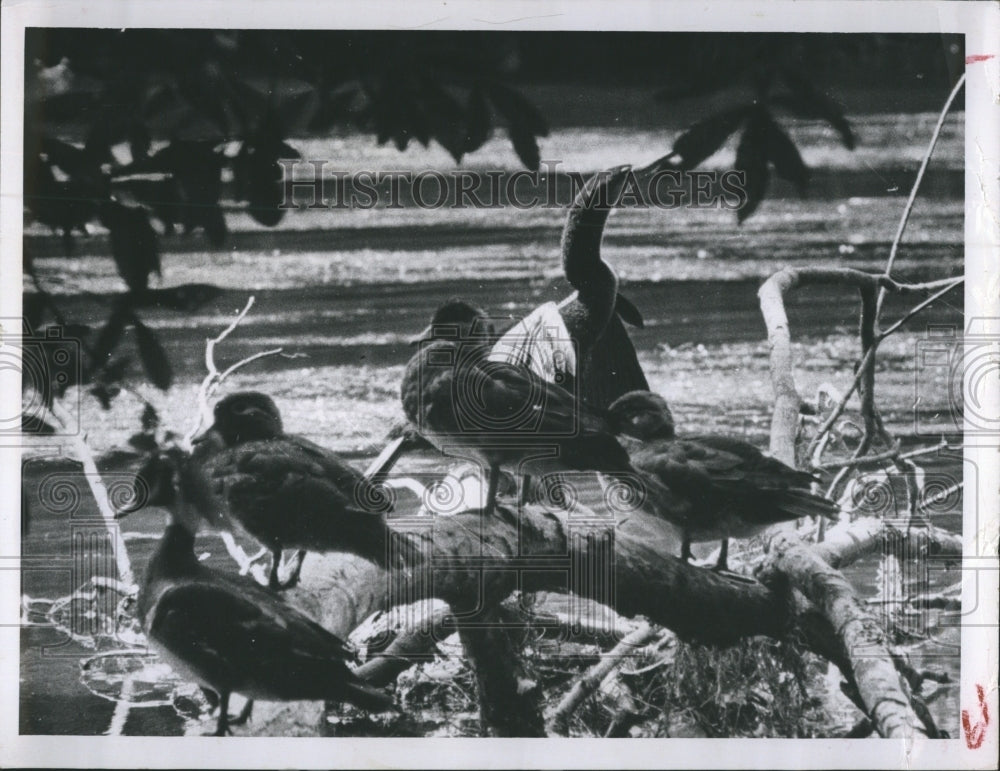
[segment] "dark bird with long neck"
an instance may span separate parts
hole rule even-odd
[[[690,559],[690,543],[720,539],[722,543],[717,568],[726,570],[729,537],[748,538],[775,524],[808,516],[834,517],[840,510],[835,503],[810,491],[813,476],[765,455],[757,447],[735,438],[719,435],[677,436],[672,415],[666,402],[660,395],[641,390],[621,396],[608,409],[617,432],[639,441],[623,440],[634,468],[646,485],[648,508],[679,528],[683,535],[682,558]]]
[[[563,272],[568,282],[576,291],[559,303],[559,310],[571,338],[578,347],[579,396],[594,408],[606,408],[616,398],[629,391],[648,389],[648,384],[623,321],[640,328],[644,325],[642,315],[619,291],[619,279],[611,265],[602,258],[601,249],[606,224],[611,211],[632,173],[631,166],[623,165],[593,176],[578,193],[568,211],[561,238]]]

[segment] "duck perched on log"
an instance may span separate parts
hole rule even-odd
[[[388,497],[380,487],[330,451],[300,436],[285,433],[279,410],[270,396],[257,392],[239,392],[221,399],[214,408],[214,424],[195,440],[191,460],[185,465],[182,478],[192,504],[208,522],[223,530],[242,529],[271,550],[273,557],[269,581],[272,588],[286,588],[297,581],[297,569],[283,585],[277,574],[283,548],[311,551],[347,551],[380,564],[385,564],[388,532],[383,516],[390,507]],[[304,555],[299,551],[296,568]]]
[[[283,701],[316,700],[347,702],[372,712],[395,709],[392,696],[361,681],[347,665],[357,654],[343,641],[279,597],[248,579],[231,577],[202,565],[194,554],[194,540],[201,518],[185,498],[176,474],[182,460],[159,457],[146,469],[161,489],[161,501],[169,499],[170,521],[150,562],[138,598],[138,615],[148,642],[177,673],[201,685],[211,704],[219,709],[215,736],[228,735],[231,726],[247,720],[254,699]],[[237,719],[228,715],[229,697],[235,692],[251,700]],[[169,498],[162,494],[165,485],[172,489]]]
[[[575,399],[569,392],[548,382],[525,368],[486,359],[481,346],[456,340],[439,339],[424,345],[408,362],[401,385],[401,397],[405,415],[423,436],[445,454],[465,454],[483,463],[490,470],[485,513],[493,513],[500,468],[533,473],[570,470],[591,470],[611,473],[631,471],[627,454],[615,438],[608,420]]]
[[[835,503],[810,491],[813,476],[767,456],[754,446],[735,438],[718,435],[676,436],[673,417],[665,400],[658,395],[645,390],[623,395],[610,406],[609,413],[618,433],[638,440],[627,444],[632,465],[645,483],[649,509],[681,528],[683,536],[682,559],[689,560],[691,541],[722,540],[717,569],[727,570],[728,542],[729,537],[748,538],[777,523],[807,516],[833,517],[840,511]]]

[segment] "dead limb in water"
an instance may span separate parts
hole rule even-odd
[[[596,692],[604,680],[638,648],[652,640],[657,634],[656,630],[648,624],[644,624],[628,635],[608,654],[576,681],[574,685],[557,706],[547,721],[547,728],[550,734],[567,735],[569,718],[581,703],[589,696]]]
[[[316,615],[326,628],[345,634],[376,610],[393,606],[392,597],[406,596],[410,602],[433,597],[446,601],[455,612],[459,631],[486,696],[505,708],[485,707],[483,716],[496,735],[539,735],[539,690],[519,666],[518,650],[510,644],[511,620],[497,609],[515,590],[566,592],[569,584],[585,595],[607,601],[600,584],[568,579],[575,566],[597,565],[607,555],[598,538],[576,538],[575,515],[530,506],[517,515],[502,507],[487,521],[476,511],[445,517],[421,517],[396,531],[394,538],[418,541],[408,573],[390,579],[384,570],[349,555],[309,555],[300,586],[287,594]],[[635,511],[614,528],[612,572],[614,610],[626,617],[642,615],[686,640],[724,647],[748,636],[795,637],[809,649],[836,664],[861,695],[860,702],[886,736],[925,729],[907,701],[891,656],[851,658],[858,640],[879,640],[874,624],[841,575],[819,556],[819,548],[832,558],[838,542],[814,547],[791,538],[780,542],[765,560],[766,583],[741,581],[681,562],[660,548],[668,526],[656,518]],[[378,655],[359,671],[384,683],[399,672],[399,661],[392,667]],[[434,623],[442,623],[450,611],[434,612]],[[516,708],[516,719],[507,713]]]
[[[874,369],[878,345],[890,334],[900,327],[899,322],[881,335],[877,330],[878,292],[912,293],[938,289],[934,299],[961,284],[964,279],[956,278],[918,284],[900,284],[884,274],[870,273],[848,268],[785,268],[771,276],[761,287],[758,293],[761,310],[768,332],[772,384],[775,394],[775,407],[771,425],[770,454],[790,465],[796,465],[796,444],[802,400],[796,386],[793,371],[790,330],[783,298],[793,289],[807,285],[840,285],[857,288],[861,297],[860,330],[861,356],[852,384],[820,427],[805,454],[809,458],[843,412],[855,389],[859,389],[861,396],[861,409],[865,424],[865,437],[855,457],[863,456],[877,433],[881,435],[882,430],[874,400]],[[930,303],[926,300],[905,316],[903,322]]]

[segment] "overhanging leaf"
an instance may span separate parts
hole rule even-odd
[[[535,136],[547,136],[549,131],[547,123],[539,111],[528,99],[518,92],[500,83],[491,83],[487,86],[488,96],[502,116],[512,125],[516,124],[522,127],[523,131],[530,133]]]
[[[482,146],[489,138],[491,127],[491,116],[489,107],[483,90],[477,86],[471,90],[466,111],[466,129],[464,147],[466,153],[473,152]]]
[[[92,350],[92,354],[95,360],[94,367],[101,367],[106,364],[108,359],[119,343],[126,327],[129,315],[121,305],[116,305],[105,325],[101,328]]]
[[[154,431],[160,424],[160,419],[157,411],[153,405],[147,403],[144,407],[141,417],[141,424],[144,431]]]
[[[160,265],[158,239],[145,210],[138,207],[128,207],[114,201],[107,201],[102,205],[101,215],[102,221],[110,233],[110,243],[114,260],[119,273],[130,290],[136,292],[144,290],[147,286],[149,274],[153,272],[160,273]]]
[[[540,152],[534,134],[520,124],[513,124],[507,128],[507,132],[512,142],[513,147],[518,156],[528,170],[537,170],[540,165]]]
[[[737,149],[735,168],[745,175],[744,187],[747,200],[737,213],[738,222],[741,223],[755,211],[763,199],[766,192],[769,176],[767,152],[768,126],[769,119],[763,108],[755,108],[747,121]]]
[[[738,128],[752,108],[746,104],[732,109],[724,111],[694,124],[675,141],[672,152],[669,157],[680,156],[681,160],[675,167],[686,170],[694,169],[717,151],[722,145]]]
[[[804,194],[810,178],[809,171],[793,141],[784,130],[771,119],[768,119],[767,132],[767,154],[770,161],[773,165],[778,176],[792,182],[796,187],[800,194]]]
[[[790,109],[801,117],[824,119],[838,132],[845,147],[851,150],[855,149],[855,137],[842,108],[837,102],[818,89],[799,73],[786,67],[782,71],[782,78],[791,91],[789,96],[775,96],[772,101]]]

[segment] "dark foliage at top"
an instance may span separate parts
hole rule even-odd
[[[548,135],[547,117],[523,94],[525,85],[551,78],[611,86],[626,82],[650,87],[650,113],[669,109],[674,100],[727,92],[728,105],[686,129],[659,163],[660,168],[693,170],[738,133],[736,166],[746,174],[747,203],[738,213],[740,222],[755,211],[766,194],[772,171],[804,191],[810,174],[779,116],[790,115],[824,120],[834,128],[845,146],[853,148],[855,137],[843,111],[822,85],[881,62],[874,79],[887,80],[901,66],[923,67],[934,79],[949,79],[951,58],[931,55],[961,47],[937,36],[767,35],[644,33],[568,33],[32,29],[26,35],[24,196],[27,215],[61,235],[67,255],[74,250],[74,237],[98,223],[108,230],[111,256],[128,290],[113,301],[107,322],[99,331],[68,323],[42,284],[25,249],[25,269],[37,293],[25,296],[25,316],[35,330],[51,320],[82,335],[82,380],[105,406],[118,391],[128,359],[117,351],[126,329],[132,327],[139,357],[150,383],[166,390],[174,375],[154,332],[138,318],[140,309],[156,306],[187,313],[218,296],[219,290],[206,284],[152,289],[149,276],[160,273],[160,241],[180,228],[186,235],[198,231],[212,247],[223,247],[228,233],[225,210],[237,206],[267,228],[279,225],[285,213],[281,159],[299,158],[293,137],[322,134],[337,126],[371,133],[377,142],[405,150],[412,142],[441,145],[457,162],[483,145],[500,126],[521,162],[530,169],[540,166],[538,138]]]

